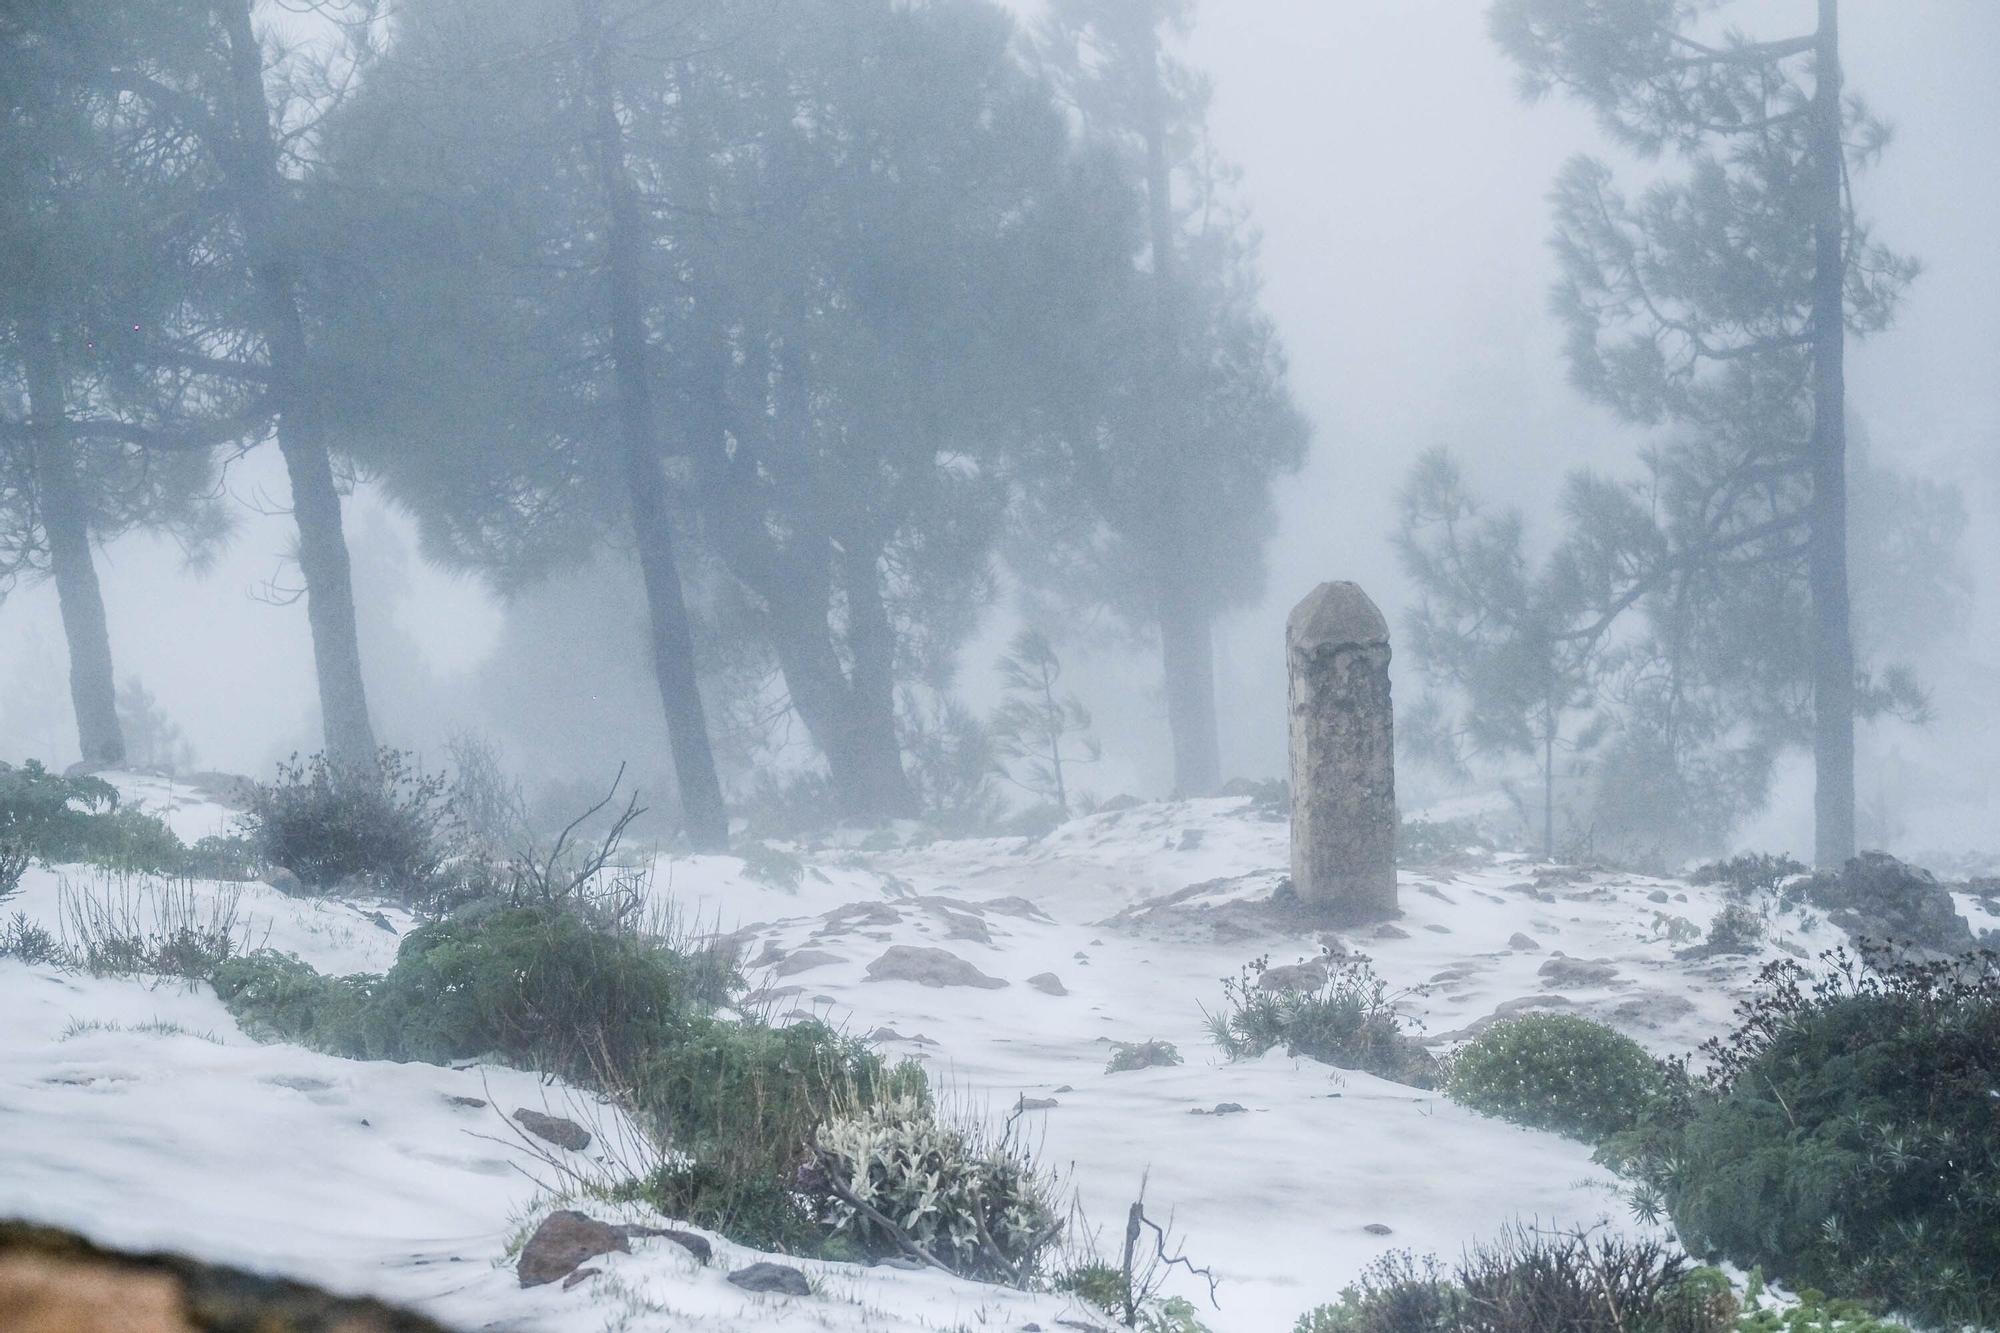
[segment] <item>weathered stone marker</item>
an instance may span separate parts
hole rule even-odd
[[[1330,582],[1319,585],[1293,609],[1287,621],[1292,875],[1294,887],[1305,909],[1327,919],[1351,923],[1398,916],[1395,863],[1398,823],[1395,801],[1389,631],[1381,612],[1359,586],[1351,582]]]

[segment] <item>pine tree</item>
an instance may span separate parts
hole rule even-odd
[[[1686,176],[1654,185],[1636,203],[1618,192],[1608,166],[1583,157],[1566,166],[1556,187],[1557,247],[1564,270],[1555,305],[1569,327],[1572,375],[1581,389],[1639,423],[1677,422],[1735,451],[1713,509],[1717,534],[1701,554],[1719,561],[1780,531],[1797,535],[1811,600],[1810,648],[1817,861],[1836,866],[1854,853],[1854,723],[1858,699],[1848,593],[1845,338],[1885,327],[1916,265],[1875,242],[1853,211],[1850,179],[1887,141],[1880,122],[1842,88],[1837,0],[1818,0],[1818,25],[1811,33],[1759,40],[1732,29],[1710,38],[1700,22],[1710,5],[1679,0],[1497,0],[1490,14],[1493,35],[1520,67],[1529,96],[1560,88],[1593,108],[1613,139],[1649,158],[1671,151],[1687,163]],[[1780,511],[1756,524],[1737,520],[1743,506],[1765,506],[1775,492],[1785,496]]]

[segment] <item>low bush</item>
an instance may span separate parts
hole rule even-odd
[[[141,811],[121,806],[117,789],[96,776],[57,774],[31,759],[18,768],[0,762],[0,848],[13,858],[27,857],[50,863],[88,863],[123,872],[172,874],[184,871],[187,851],[166,823]]]
[[[63,954],[59,941],[45,928],[29,920],[24,913],[17,912],[4,925],[0,925],[0,958],[13,958],[30,966],[63,962]]]
[[[1638,1124],[1665,1094],[1665,1078],[1655,1060],[1634,1040],[1597,1023],[1568,1014],[1530,1014],[1492,1025],[1461,1047],[1450,1060],[1444,1089],[1455,1102],[1516,1123],[1595,1143]]]
[[[1448,1269],[1434,1259],[1399,1251],[1378,1259],[1335,1302],[1317,1307],[1296,1321],[1293,1333],[1729,1333],[1737,1308],[1727,1284],[1705,1270],[1691,1269],[1683,1257],[1656,1242],[1582,1233],[1520,1229],[1510,1232],[1497,1244],[1473,1249]]]
[[[802,1179],[807,1192],[820,1200],[836,1232],[853,1237],[864,1254],[877,1258],[915,1250],[961,1277],[1023,1285],[1036,1274],[1047,1249],[1063,1230],[1055,1182],[1039,1169],[1010,1124],[997,1133],[945,1123],[927,1097],[902,1095],[881,1099],[834,1118],[819,1128],[813,1140],[814,1166]]]
[[[1808,867],[1786,855],[1763,853],[1745,853],[1731,858],[1702,865],[1689,875],[1689,882],[1697,885],[1726,887],[1737,895],[1745,897],[1763,894],[1775,894],[1792,879],[1810,873]]]
[[[1402,821],[1398,829],[1397,863],[1408,866],[1444,866],[1465,864],[1483,860],[1492,845],[1481,831],[1476,820],[1467,818],[1432,820],[1417,818]]]
[[[241,882],[255,879],[259,872],[259,857],[255,845],[246,837],[240,834],[203,836],[186,850],[182,868],[184,873],[198,879]]]
[[[1917,963],[1871,953],[1858,960],[1839,950],[1829,952],[1817,977],[1787,959],[1767,965],[1732,1034],[1704,1045],[1708,1068],[1667,1111],[1608,1144],[1607,1156],[1639,1179],[1635,1201],[1643,1213],[1668,1213],[1688,1245],[1747,1267],[1754,1264],[1793,1288],[1817,1288],[1942,1327],[2000,1324],[2000,1083],[2000,955],[1975,953],[1955,962]]]
[[[393,968],[380,978],[323,978],[296,959],[265,953],[232,962],[215,975],[217,992],[246,1026],[347,1057],[438,1062],[484,1056],[585,1081],[633,1065],[654,1049],[684,1040],[688,1028],[725,1000],[736,979],[726,961],[708,952],[681,953],[646,935],[603,928],[574,907],[539,905],[489,910],[421,926],[406,935]]]
[[[33,856],[24,844],[11,841],[0,841],[0,900],[4,900],[18,892],[23,878]]]
[[[419,772],[401,753],[384,748],[373,766],[339,764],[323,755],[280,763],[274,782],[253,785],[242,827],[261,863],[290,870],[310,890],[323,893],[343,884],[358,884],[389,896],[415,901],[430,895],[451,853],[458,827],[445,776]]]
[[[1729,903],[1712,920],[1702,944],[1682,953],[1681,957],[1691,959],[1754,953],[1765,936],[1765,923],[1755,910],[1742,903]]]
[[[1416,1087],[1430,1088],[1436,1081],[1436,1061],[1415,1037],[1408,1033],[1385,982],[1374,974],[1367,958],[1360,955],[1335,956],[1325,955],[1326,981],[1311,989],[1267,988],[1259,984],[1268,967],[1268,958],[1255,959],[1238,978],[1224,980],[1224,1006],[1218,1013],[1204,1013],[1212,1038],[1230,1059],[1253,1058],[1280,1046],[1291,1056],[1314,1059],[1340,1068],[1355,1069]]]
[[[1183,1063],[1182,1057],[1172,1043],[1157,1038],[1135,1043],[1113,1042],[1105,1073],[1132,1072],[1148,1068],[1176,1066]]]

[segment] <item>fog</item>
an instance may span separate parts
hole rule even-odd
[[[1588,402],[1568,385],[1560,325],[1550,316],[1549,184],[1572,153],[1616,154],[1589,113],[1559,95],[1528,105],[1471,0],[1208,0],[1182,54],[1213,78],[1212,137],[1242,171],[1240,195],[1262,237],[1263,300],[1289,355],[1291,389],[1313,428],[1308,462],[1275,484],[1276,521],[1262,596],[1218,621],[1215,647],[1224,774],[1264,778],[1284,773],[1283,619],[1296,598],[1324,578],[1356,579],[1373,594],[1399,631],[1414,594],[1392,546],[1396,494],[1420,450],[1449,445],[1489,503],[1521,508],[1537,541],[1550,541],[1560,476],[1581,464],[1629,476],[1649,435]],[[2000,85],[1990,76],[2000,11],[1970,0],[1858,0],[1845,15],[1847,77],[1895,127],[1895,140],[1861,187],[1863,213],[1924,267],[1889,330],[1849,347],[1849,405],[1875,460],[1960,487],[1970,514],[1962,558],[1976,577],[1960,622],[1916,662],[1934,698],[1928,725],[1863,724],[1858,769],[1865,839],[1905,851],[1956,852],[1987,842],[2000,795],[1990,762],[2000,684],[2000,618],[1991,584],[2000,483],[2000,267],[1992,262],[1991,221],[2000,202]],[[426,562],[410,518],[365,479],[347,502],[365,677],[383,741],[424,753],[464,729],[492,735],[524,766],[567,782],[629,762],[640,772],[666,771],[666,737],[650,692],[639,608],[596,641],[534,641],[532,620],[509,635],[509,605],[475,577]],[[233,532],[223,551],[191,569],[172,540],[140,531],[109,542],[99,559],[120,681],[140,679],[184,735],[199,767],[258,773],[285,754],[319,749],[311,638],[298,598],[283,466],[267,444],[225,469]],[[1095,794],[1165,795],[1174,779],[1155,659],[1085,636],[1068,651],[1071,679],[1092,711],[1104,756],[1081,782]],[[0,754],[68,762],[78,755],[61,674],[65,653],[53,587],[28,583],[0,601]],[[1787,754],[1769,806],[1734,835],[1738,844],[1809,850],[1811,775],[1806,755]],[[958,654],[960,695],[982,711],[998,696],[993,664],[1020,620],[1006,579]],[[547,706],[570,721],[551,729],[520,683],[539,680],[577,697]],[[1810,28],[1810,3],[1759,4],[1774,29]],[[1419,801],[1450,786],[1412,772],[1405,786]],[[1396,664],[1400,698],[1418,689],[1407,655]],[[312,19],[279,17],[312,41]],[[550,606],[527,595],[517,617]]]

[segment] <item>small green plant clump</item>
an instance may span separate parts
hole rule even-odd
[[[1710,1270],[1692,1269],[1682,1256],[1652,1240],[1627,1241],[1611,1235],[1519,1229],[1493,1245],[1475,1248],[1450,1267],[1405,1251],[1382,1256],[1333,1302],[1309,1311],[1294,1324],[1294,1333],[1552,1333],[1571,1330],[1614,1333],[1732,1333],[1737,1306],[1726,1281]]]
[[[899,1095],[836,1117],[819,1128],[812,1143],[814,1166],[801,1178],[807,1192],[820,1198],[837,1232],[852,1237],[867,1256],[880,1257],[913,1251],[962,1277],[1022,1285],[1037,1273],[1048,1249],[1064,1229],[1055,1183],[1040,1170],[1010,1125],[995,1133],[945,1122],[927,1096]]]
[[[1512,1122],[1594,1143],[1639,1124],[1666,1093],[1666,1077],[1656,1061],[1635,1041],[1603,1025],[1569,1014],[1529,1014],[1490,1026],[1457,1051],[1450,1061],[1444,1090],[1456,1102]]]
[[[1399,864],[1409,866],[1447,866],[1474,863],[1484,859],[1491,847],[1490,841],[1482,834],[1476,821],[1466,818],[1435,820],[1416,818],[1402,821],[1399,827],[1397,857]]]
[[[1765,923],[1755,910],[1742,903],[1729,903],[1712,920],[1702,945],[1681,954],[1685,958],[1702,958],[1730,955],[1741,955],[1755,952],[1765,935]]]
[[[1149,1068],[1182,1065],[1183,1060],[1174,1044],[1157,1038],[1135,1043],[1113,1042],[1110,1056],[1107,1061],[1105,1073],[1132,1072]]]
[[[1725,887],[1738,896],[1777,895],[1789,881],[1810,873],[1810,868],[1786,855],[1765,853],[1745,853],[1728,859],[1704,864],[1689,875],[1689,882],[1696,885]]]
[[[2000,957],[1990,952],[1932,964],[1834,949],[1816,976],[1788,959],[1768,964],[1733,1033],[1705,1044],[1706,1074],[1679,1077],[1680,1088],[1648,1122],[1607,1142],[1604,1156],[1639,1180],[1634,1203],[1644,1214],[1670,1215],[1682,1239],[1699,1252],[1761,1269],[1794,1289],[1813,1288],[1941,1328],[2000,1325],[2000,990]]]
[[[1257,1057],[1275,1048],[1341,1068],[1355,1069],[1420,1088],[1434,1087],[1437,1074],[1436,1061],[1405,1025],[1385,982],[1373,972],[1369,959],[1360,955],[1335,956],[1329,952],[1324,958],[1326,981],[1310,989],[1264,987],[1260,983],[1269,966],[1268,958],[1254,959],[1237,978],[1223,980],[1224,1002],[1220,1011],[1205,1015],[1212,1038],[1231,1060]]]
[[[253,786],[242,828],[262,864],[287,869],[311,892],[329,892],[338,886],[359,884],[386,895],[412,901],[433,895],[457,840],[458,824],[446,775],[422,773],[405,754],[384,748],[373,765],[340,764],[321,754],[280,763],[275,781]]]

